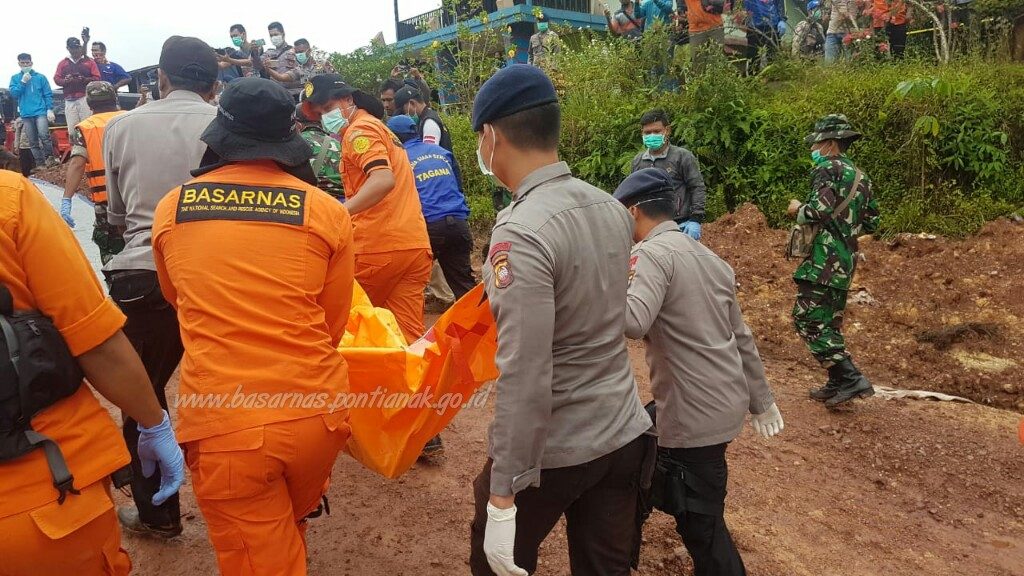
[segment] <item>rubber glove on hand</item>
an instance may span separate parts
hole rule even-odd
[[[149,428],[138,427],[140,434],[138,442],[138,453],[141,463],[144,477],[151,477],[159,465],[161,476],[160,489],[152,498],[152,503],[158,506],[164,503],[167,499],[178,491],[184,479],[184,457],[175,437],[167,412],[163,411],[163,421],[156,426]]]
[[[702,235],[700,222],[692,221],[687,221],[679,225],[679,229],[696,241],[700,241]]]
[[[781,432],[784,427],[783,419],[779,410],[777,404],[773,403],[764,413],[753,415],[751,420],[751,424],[755,431],[767,439]]]
[[[789,27],[786,21],[782,20],[777,24],[777,30],[779,38],[786,36],[789,31]]]
[[[53,110],[48,110],[47,113],[47,118],[49,123],[54,123],[56,119],[55,114]]]
[[[515,565],[513,556],[516,528],[516,506],[506,509],[500,509],[488,503],[487,507],[488,519],[485,530],[483,549],[489,565],[497,576],[529,576],[527,571]]]
[[[28,72],[24,73],[20,81],[24,84],[26,84],[30,82],[32,77],[31,73]]]
[[[71,215],[72,203],[72,198],[62,198],[60,212],[60,214],[63,219],[71,228],[75,228],[75,222]]]

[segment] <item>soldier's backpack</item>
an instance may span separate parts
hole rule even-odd
[[[816,21],[808,20],[809,25],[803,36],[799,42],[799,51],[802,56],[812,56],[822,53],[825,41],[825,37],[824,28],[820,22]]]
[[[787,259],[798,258],[802,259],[810,256],[814,240],[821,230],[822,223],[808,223],[806,224],[796,224],[791,227],[785,255]],[[833,216],[837,216],[843,213],[849,205],[860,193],[860,185],[863,174],[859,169],[855,169],[855,177],[851,192],[833,212]]]
[[[56,442],[34,430],[31,421],[36,414],[78,391],[81,385],[83,372],[53,322],[38,311],[14,311],[12,295],[6,286],[0,284],[0,462],[13,461],[37,449],[43,449],[49,467],[54,486],[59,492],[58,502],[62,504],[68,493],[79,494],[74,487],[74,479]]]

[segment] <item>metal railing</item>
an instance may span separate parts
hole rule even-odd
[[[538,7],[591,14],[593,0],[533,0],[533,4]]]
[[[406,40],[438,28],[449,26],[460,20],[474,17],[478,14],[471,12],[465,3],[459,3],[453,13],[451,9],[439,8],[398,22],[396,33],[398,41]],[[533,0],[533,5],[539,7],[590,14],[594,0]],[[484,0],[483,7],[486,12],[491,13],[497,10],[497,0]],[[515,4],[526,4],[526,0],[516,0]]]

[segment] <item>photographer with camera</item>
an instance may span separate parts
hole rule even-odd
[[[287,43],[283,26],[280,22],[273,22],[267,27],[273,47],[267,50],[261,57],[261,66],[265,77],[273,80],[279,83],[289,90],[293,97],[297,97],[304,85],[300,68],[295,49]]]
[[[85,88],[90,82],[102,80],[96,61],[85,55],[84,43],[88,43],[89,37],[89,27],[82,29],[82,39],[69,37],[66,42],[66,47],[70,55],[59,63],[54,78],[55,83],[63,88],[66,122],[68,128],[72,129],[80,122],[92,114],[86,102],[85,95]]]

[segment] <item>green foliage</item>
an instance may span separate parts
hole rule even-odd
[[[673,62],[658,60],[662,68],[656,76],[644,60],[668,39],[656,32],[639,43],[601,36],[590,31],[559,30],[565,47],[552,74],[562,105],[562,136],[560,152],[579,178],[612,192],[629,172],[631,159],[642,150],[639,119],[646,110],[663,107],[672,119],[672,141],[690,148],[699,159],[708,188],[706,211],[710,220],[746,201],[757,203],[773,226],[786,225],[785,208],[791,198],[804,199],[809,192],[810,149],[803,141],[817,119],[828,113],[844,113],[864,138],[853,146],[849,155],[871,178],[883,212],[882,234],[926,231],[950,235],[969,234],[988,220],[1024,209],[1024,67],[969,55],[942,67],[924,58],[885,63],[872,61],[827,68],[782,58],[755,77],[743,77],[723,58],[712,58],[699,75],[686,66],[688,49],[679,49]],[[454,62],[455,71],[435,79],[459,94],[462,104],[448,109],[445,120],[451,132],[467,190],[474,226],[481,231],[493,220],[492,186],[476,167],[477,136],[471,128],[467,109],[477,88],[494,70],[508,48],[504,29],[471,35],[466,29],[452,45],[435,47],[426,57]],[[385,78],[400,55],[375,51],[334,60],[336,65],[355,83]],[[681,91],[664,91],[666,78],[683,84]]]
[[[974,0],[971,5],[971,9],[979,15],[986,16],[1001,16],[1012,20],[1024,14],[1024,0]]]
[[[403,57],[402,53],[389,46],[372,46],[367,48],[361,48],[349,54],[343,55],[336,53],[331,56],[331,62],[337,72],[350,84],[371,94],[376,95],[381,84],[390,77],[391,70]]]

